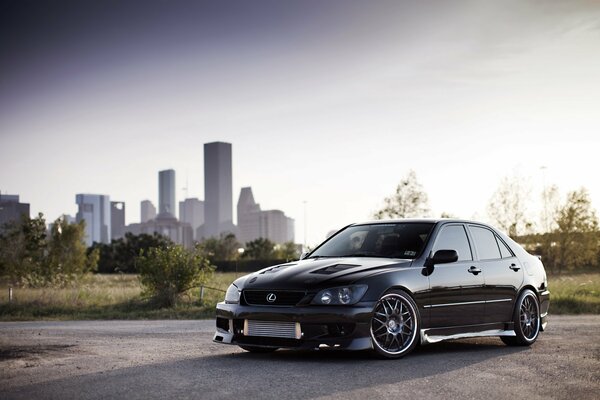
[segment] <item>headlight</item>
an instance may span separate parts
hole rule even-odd
[[[355,285],[351,286],[348,286],[326,289],[319,292],[312,300],[311,304],[328,305],[349,305],[357,303],[363,297],[367,290],[367,285]]]
[[[233,284],[231,284],[228,288],[226,292],[225,299],[225,303],[236,304],[238,304],[240,299],[240,290]]]

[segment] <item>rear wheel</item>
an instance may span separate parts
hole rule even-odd
[[[516,303],[513,317],[515,336],[507,337],[500,337],[505,344],[513,346],[528,346],[534,343],[539,335],[540,325],[540,321],[539,302],[537,297],[533,291],[527,289],[521,293]]]
[[[245,346],[240,345],[239,347],[240,347],[244,350],[253,353],[269,353],[273,352],[277,350],[277,348],[261,347],[253,346],[249,346],[243,345]]]
[[[376,303],[371,321],[370,331],[373,347],[379,356],[386,358],[400,358],[412,351],[418,342],[417,336],[420,328],[420,319],[415,302],[412,299],[407,293],[401,290],[394,290],[386,294]]]

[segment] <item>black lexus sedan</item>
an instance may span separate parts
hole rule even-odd
[[[549,304],[546,273],[541,261],[501,232],[483,223],[460,220],[416,220],[409,219],[360,223],[346,226],[298,261],[269,267],[237,279],[228,289],[224,301],[217,305],[215,342],[236,345],[250,352],[267,352],[282,348],[306,349],[331,348],[354,350],[372,349],[382,357],[399,358],[411,352],[417,344],[426,344],[448,339],[481,336],[499,336],[506,345],[531,345],[545,328]]]

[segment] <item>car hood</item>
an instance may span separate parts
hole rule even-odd
[[[240,278],[235,283],[240,289],[295,290],[319,290],[323,288],[353,283],[366,276],[382,272],[387,269],[405,268],[411,266],[411,260],[401,259],[373,258],[356,257],[352,258],[345,257],[343,258],[332,258],[310,259],[272,266]]]

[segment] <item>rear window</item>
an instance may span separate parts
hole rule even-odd
[[[473,237],[479,258],[481,260],[486,260],[497,259],[501,258],[500,248],[496,239],[496,235],[492,231],[488,229],[476,226],[471,226],[469,227]]]

